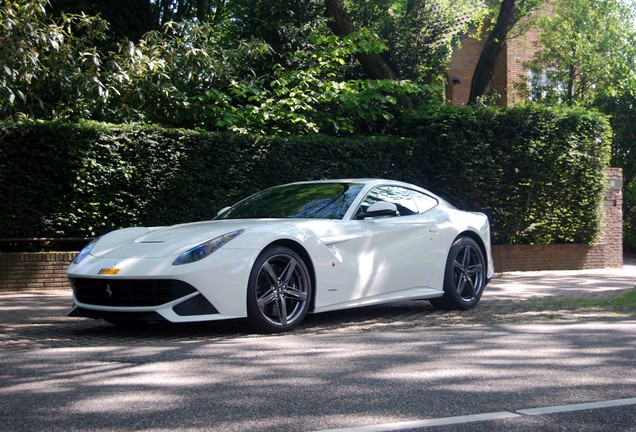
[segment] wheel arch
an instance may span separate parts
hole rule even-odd
[[[315,270],[313,262],[307,250],[298,242],[290,239],[279,239],[267,245],[263,250],[275,246],[281,246],[289,248],[299,255],[303,260],[308,269],[311,280],[312,291],[309,309],[310,311],[315,308],[316,278]]]

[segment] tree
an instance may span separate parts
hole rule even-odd
[[[48,9],[52,17],[58,17],[64,14],[83,14],[93,16],[99,16],[108,22],[112,41],[127,39],[136,42],[140,40],[144,34],[150,31],[160,30],[167,22],[194,19],[207,22],[218,22],[225,16],[227,0],[49,0]]]
[[[358,31],[347,11],[343,0],[325,0],[326,7],[325,14],[330,20],[328,25],[335,35],[341,37],[350,35]],[[372,52],[370,53],[362,53],[357,56],[368,78],[375,79],[398,79],[397,75],[389,65],[379,53]]]
[[[85,118],[91,116],[96,103],[106,98],[110,89],[103,79],[102,70],[102,54],[94,47],[94,41],[104,39],[108,23],[96,17],[63,14],[56,22],[47,19],[43,0],[17,0],[12,2],[5,2],[0,8],[0,91],[0,119],[27,116],[37,118]]]
[[[541,101],[546,103],[591,106],[609,115],[614,134],[612,145],[612,165],[623,168],[624,191],[624,238],[628,246],[636,248],[636,144],[633,125],[635,121],[636,95],[636,4],[620,0],[562,0],[552,4],[552,14],[541,17],[536,24],[541,32],[538,42],[539,50],[535,58],[526,65],[534,71],[542,72],[546,77],[542,87],[536,88],[546,97]]]
[[[351,24],[350,28],[372,32],[387,44],[387,50],[382,55],[387,65],[397,78],[429,83],[437,81],[444,74],[454,47],[459,40],[470,28],[481,20],[485,11],[482,1],[476,0],[326,0],[328,11],[327,15],[337,17],[337,14],[329,12],[330,2],[339,14],[348,13]]]
[[[439,0],[415,0],[351,1],[347,3],[343,0],[325,0],[326,10],[325,14],[329,19],[328,25],[335,35],[342,36],[354,33],[359,30],[371,32],[387,43],[387,49],[381,53],[361,53],[357,56],[366,77],[373,79],[406,79],[422,83],[431,83],[437,81],[444,73],[452,52],[453,43],[463,32],[467,31],[469,24],[480,16],[481,4],[472,0],[455,1]],[[399,96],[398,100],[403,108],[413,109],[413,103],[410,98]],[[352,11],[350,15],[348,4]]]
[[[543,71],[547,76],[547,87],[541,90],[549,93],[557,92],[558,99],[568,105],[592,103],[600,93],[613,92],[624,78],[619,71],[634,70],[634,60],[628,58],[628,53],[633,52],[634,21],[636,17],[632,6],[622,0],[561,0],[552,4],[552,13],[543,16],[535,23],[541,34],[537,44],[539,50],[531,62],[526,65],[536,71]]]
[[[331,19],[328,24],[335,35],[341,37],[351,35],[358,31],[349,16],[344,4],[344,0],[325,0],[326,8],[325,15]],[[380,80],[397,80],[397,76],[391,67],[385,60],[379,52],[359,52],[357,57],[362,67],[368,78]],[[398,99],[400,105],[404,108],[412,108],[413,104],[410,98],[402,94]]]
[[[494,75],[494,70],[508,38],[509,34],[515,25],[523,18],[528,15],[541,0],[502,0],[495,15],[494,24],[489,32],[472,77],[470,93],[468,103],[473,105],[482,97],[487,95]]]
[[[260,134],[282,134],[316,132],[347,133],[384,127],[393,117],[398,97],[414,92],[422,92],[422,88],[406,81],[363,79],[349,75],[355,56],[381,52],[386,46],[369,32],[354,33],[341,38],[316,34],[289,53],[276,53],[269,44],[257,38],[231,40],[226,30],[212,23],[195,20],[167,23],[162,30],[148,32],[137,42],[122,40],[116,50],[105,55],[93,44],[104,39],[107,33],[106,21],[91,16],[62,14],[56,22],[47,16],[43,0],[20,0],[0,7],[2,34],[0,41],[0,118],[53,118],[65,120],[90,119],[112,122],[143,122],[179,127],[201,127],[211,130],[227,130]]]
[[[402,107],[412,108],[412,102],[432,101],[435,77],[440,75],[449,56],[451,42],[469,23],[465,20],[454,26],[454,19],[469,9],[454,8],[451,0],[270,0],[133,0],[128,3],[78,0],[55,0],[47,11],[46,0],[19,0],[2,4],[3,32],[0,41],[0,93],[2,118],[26,118],[91,119],[110,122],[145,122],[170,126],[268,134],[323,132],[337,134],[386,130]],[[150,15],[145,21],[136,19],[134,11],[146,11]],[[129,14],[131,19],[123,26],[117,16]],[[460,0],[457,5],[476,5],[478,0]],[[107,21],[85,13],[98,13],[114,23],[112,28]],[[191,18],[163,23],[165,19],[182,17]],[[349,16],[347,6],[354,6]],[[323,17],[326,8],[330,18]]]
[[[83,14],[89,16],[99,16],[109,23],[110,40],[106,42],[111,44],[119,39],[129,39],[135,41],[139,40],[144,33],[160,28],[152,3],[147,0],[49,0],[47,13],[52,19],[56,19],[66,14]]]

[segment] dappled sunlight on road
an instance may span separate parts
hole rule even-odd
[[[325,334],[296,333],[265,337],[250,335],[208,340],[202,337],[186,342],[157,339],[140,347],[134,341],[105,339],[100,347],[60,348],[0,352],[0,396],[9,410],[36,404],[26,422],[49,429],[91,424],[114,430],[119,418],[145,428],[202,430],[211,426],[228,431],[285,430],[308,430],[328,427],[406,421],[419,418],[440,417],[569,403],[599,399],[599,391],[607,398],[633,397],[636,377],[623,373],[634,366],[633,345],[636,322],[594,322],[550,324],[443,327],[375,333]],[[316,415],[316,401],[320,401],[320,415]]]

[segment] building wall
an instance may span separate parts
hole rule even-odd
[[[505,106],[513,106],[525,100],[526,96],[520,94],[520,92],[515,88],[515,84],[520,83],[527,83],[528,77],[528,71],[523,65],[532,59],[537,49],[536,44],[539,37],[539,32],[535,29],[531,28],[520,36],[513,37],[507,41],[507,50],[505,64],[507,69],[505,87],[505,98],[501,104]]]
[[[532,59],[537,48],[535,44],[539,36],[539,32],[531,26],[523,35],[512,34],[506,44],[495,69],[492,84],[493,89],[499,93],[500,97],[498,104],[502,106],[513,106],[526,99],[515,87],[516,82],[527,83],[528,75],[527,69],[522,65]],[[467,37],[463,39],[460,46],[453,52],[449,65],[447,95],[448,102],[453,105],[465,105],[468,101],[472,76],[483,47],[483,43],[488,35],[484,33],[478,40],[473,37]],[[549,13],[550,7],[547,2],[542,5],[541,11]],[[461,79],[461,84],[453,83],[454,79]]]
[[[481,42],[471,37],[467,37],[462,41],[461,46],[453,52],[449,65],[447,95],[447,101],[452,105],[466,105],[470,94],[471,80],[479,57],[483,47]]]

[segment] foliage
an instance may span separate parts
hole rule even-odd
[[[223,7],[224,29],[223,33],[230,39],[257,39],[265,41],[278,54],[276,61],[284,64],[286,57],[283,53],[293,53],[299,50],[306,50],[311,43],[312,36],[329,36],[330,32],[326,25],[324,0],[227,0]],[[215,19],[214,24],[219,26],[219,20]]]
[[[92,116],[94,100],[105,100],[108,91],[100,71],[102,56],[94,47],[93,41],[104,37],[107,24],[99,18],[82,15],[64,15],[56,22],[46,20],[43,1],[18,0],[11,2],[4,2],[0,8],[0,90],[0,118],[18,118],[24,116],[40,118],[83,118]]]
[[[183,22],[167,24],[162,32],[149,32],[137,45],[130,42],[121,45],[118,52],[113,54],[110,64],[110,79],[117,91],[103,108],[101,119],[116,122],[132,121],[157,123],[169,126],[190,127],[214,127],[222,112],[233,104],[230,87],[258,87],[258,77],[254,76],[254,64],[270,53],[269,47],[261,41],[239,41],[231,48],[224,48],[211,25]]]
[[[632,42],[624,48],[619,61],[615,62],[614,74],[616,78],[610,87],[606,87],[597,96],[593,105],[603,112],[609,115],[611,125],[614,132],[614,139],[612,145],[612,154],[611,165],[617,167],[622,167],[623,171],[624,191],[623,203],[624,243],[633,250],[636,250],[636,131],[633,126],[636,122],[636,32],[630,35]]]
[[[633,233],[636,226],[636,195],[630,188],[636,176],[636,138],[633,126],[636,119],[636,5],[632,2],[625,2],[621,0],[565,0],[552,3],[552,15],[544,16],[536,22],[542,33],[537,43],[541,50],[529,65],[534,71],[535,81],[531,90],[535,99],[550,105],[560,104],[592,106],[609,115],[611,125],[614,132],[611,157],[611,165],[623,168],[623,177],[626,187],[624,197],[624,237],[627,245],[636,249],[636,238]]]
[[[387,46],[370,32],[358,32],[341,39],[334,36],[314,35],[283,58],[268,44],[259,38],[230,40],[213,23],[194,21],[170,22],[160,31],[149,32],[138,43],[128,42],[120,44],[118,50],[105,55],[95,48],[89,49],[92,40],[105,37],[106,22],[86,16],[62,16],[65,27],[46,20],[41,0],[21,0],[10,6],[3,7],[8,38],[0,40],[1,57],[7,61],[0,71],[1,118],[90,119],[119,123],[124,122],[154,123],[172,127],[182,127],[256,134],[298,134],[319,132],[335,134],[376,131],[388,128],[397,113],[396,98],[405,93],[416,93],[426,100],[432,88],[401,80],[373,80],[351,77],[348,73],[357,53],[381,53]]]
[[[115,77],[122,85],[119,94],[110,104],[114,108],[103,117],[109,120],[149,120],[166,125],[259,134],[285,134],[315,132],[353,132],[359,124],[376,125],[378,121],[386,123],[394,117],[397,94],[408,92],[422,92],[423,88],[404,81],[345,79],[341,71],[354,54],[361,51],[381,51],[385,46],[369,33],[357,33],[343,39],[333,37],[315,37],[310,51],[297,51],[289,65],[273,64],[272,69],[257,76],[258,61],[274,54],[268,44],[259,41],[241,42],[235,48],[223,49],[211,25],[203,23],[172,23],[161,33],[148,34],[138,46],[131,44],[123,47],[116,59],[119,69]]]
[[[594,242],[600,222],[599,209],[604,184],[602,173],[607,157],[608,128],[605,118],[595,113],[563,109],[527,108],[508,111],[482,108],[448,107],[422,113],[401,124],[401,130],[411,131],[412,137],[376,136],[337,139],[323,135],[266,139],[234,134],[201,132],[87,122],[74,125],[52,122],[6,123],[0,127],[0,195],[12,205],[0,207],[0,237],[94,236],[121,226],[170,224],[212,218],[220,208],[264,187],[298,180],[345,177],[382,177],[407,181],[430,188],[465,209],[486,211],[491,218],[495,243],[525,243]]]
[[[624,244],[636,251],[636,130],[634,126],[636,122],[636,83],[635,76],[625,78],[622,82],[623,88],[613,96],[605,94],[597,97],[595,104],[601,111],[609,115],[610,123],[614,133],[614,138],[612,143],[611,166],[623,168],[623,212]],[[636,74],[636,70],[631,73]]]
[[[169,22],[193,21],[213,25],[225,41],[260,39],[268,44],[276,54],[275,62],[285,65],[287,58],[284,54],[307,49],[313,36],[326,37],[332,35],[326,25],[324,0],[167,0],[163,1],[147,0],[136,0],[115,5],[107,0],[52,0],[51,10],[55,17],[61,13],[85,13],[91,15],[100,15],[111,24],[111,32],[116,40],[130,40],[136,43],[148,32],[158,31]],[[350,13],[357,29],[378,35],[388,46],[385,56],[399,79],[407,79],[429,83],[439,78],[439,74],[444,72],[453,45],[468,29],[469,25],[479,22],[485,11],[483,2],[472,0],[347,0],[343,4]],[[356,65],[351,63],[350,67],[355,74]]]
[[[362,28],[374,32],[387,42],[388,48],[386,57],[398,77],[419,82],[435,82],[446,70],[453,48],[468,31],[470,26],[480,22],[484,17],[486,11],[483,2],[471,0],[351,0],[346,3],[354,21]]]
[[[82,14],[101,17],[110,24],[109,29],[110,38],[103,46],[107,46],[114,41],[123,40],[139,41],[146,33],[160,30],[165,23],[196,19],[196,21],[220,24],[228,18],[228,0],[129,0],[123,1],[101,0],[48,0],[46,7],[48,13],[55,18],[65,14]],[[232,4],[237,1],[233,0]]]
[[[623,209],[624,239],[624,243],[629,247],[636,250],[636,178],[632,177],[631,181],[627,182],[624,188],[624,205]]]
[[[540,49],[527,65],[538,73],[544,73],[548,76],[542,82],[536,82],[534,91],[544,94],[546,98],[569,104],[590,104],[599,92],[612,92],[621,77],[619,71],[624,69],[633,70],[634,64],[633,49],[636,13],[634,6],[621,0],[564,0],[551,3],[551,13],[544,15],[535,22],[540,34],[537,44]]]

